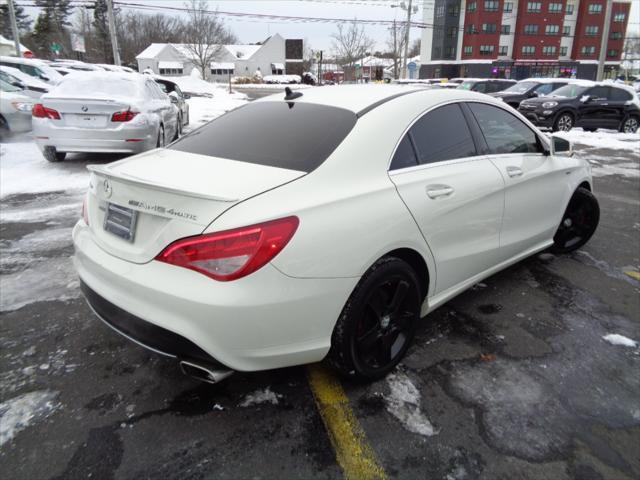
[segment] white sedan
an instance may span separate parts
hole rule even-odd
[[[83,217],[74,228],[75,262],[86,298],[99,317],[116,330],[148,348],[178,358],[185,372],[212,383],[236,371],[256,371],[319,361],[325,357],[345,375],[367,379],[379,378],[392,370],[406,352],[420,318],[479,281],[543,249],[567,252],[582,246],[594,233],[600,216],[588,163],[571,155],[569,142],[555,137],[548,139],[512,108],[488,96],[462,90],[416,88],[412,86],[355,85],[312,89],[264,98],[227,113],[167,147],[104,166],[93,166]]]

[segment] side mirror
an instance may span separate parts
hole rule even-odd
[[[588,95],[585,95],[581,97],[580,100],[581,103],[589,103],[592,99],[592,97]]]
[[[184,93],[183,91],[183,97],[186,101],[186,99],[190,99],[191,97],[192,96],[188,93]]]
[[[48,77],[45,75],[40,75],[40,77],[43,81],[48,82],[50,81],[49,77]]]
[[[175,92],[170,92],[168,95],[171,102],[175,104],[179,103],[179,98],[177,93]]]
[[[573,150],[571,142],[563,138],[555,135],[551,137],[551,147],[550,154],[552,155],[573,156]]]
[[[23,90],[26,89],[26,85],[23,82],[19,81],[14,81],[10,83],[12,85]]]
[[[537,97],[539,96],[538,92],[533,91],[535,92],[530,92],[527,96],[529,97],[527,98]]]

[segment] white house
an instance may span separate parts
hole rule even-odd
[[[258,45],[223,45],[209,66],[207,73],[207,78],[214,81],[226,81],[229,75],[234,76],[253,76],[258,71],[263,75],[302,74],[302,40],[286,39],[276,33]],[[153,43],[136,57],[139,71],[150,69],[156,74],[167,75],[189,75],[194,68],[193,55],[185,44]]]

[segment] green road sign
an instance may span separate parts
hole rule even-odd
[[[58,54],[62,51],[62,48],[60,44],[56,43],[52,43],[50,47],[50,49],[53,53]]]

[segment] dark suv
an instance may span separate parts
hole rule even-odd
[[[516,84],[516,80],[502,79],[466,79],[456,88],[465,90],[469,90],[487,94],[501,91]]]
[[[530,98],[547,95],[553,91],[571,82],[569,79],[556,78],[552,79],[532,79],[522,80],[506,89],[499,92],[489,94],[496,98],[500,98],[506,103],[516,109],[517,109],[521,101]]]
[[[554,91],[548,96],[523,100],[517,110],[537,126],[550,128],[554,131],[567,131],[577,126],[587,131],[594,131],[599,128],[614,129],[627,133],[636,133],[640,124],[640,104],[637,96],[631,88],[625,86],[606,83],[583,82],[569,84]]]

